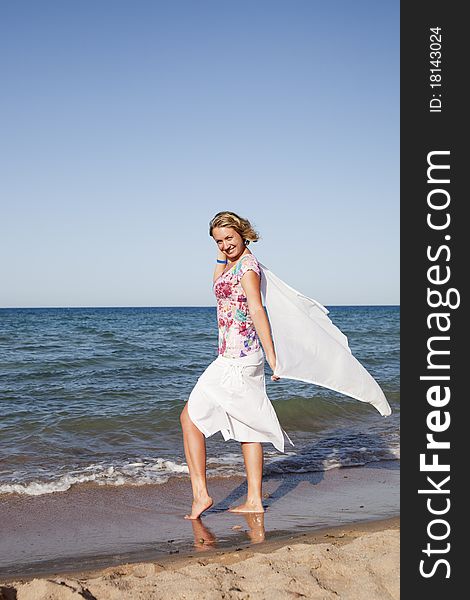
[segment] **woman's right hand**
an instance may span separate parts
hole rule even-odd
[[[226,267],[226,263],[222,263],[216,262],[215,265],[213,277],[214,284],[221,275]],[[227,258],[223,252],[219,249],[218,248],[217,255],[217,260],[226,261],[227,261]]]
[[[224,252],[221,251],[219,247],[217,250],[217,260],[227,260],[227,257]]]

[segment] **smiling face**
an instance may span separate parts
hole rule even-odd
[[[246,249],[246,246],[242,237],[236,230],[230,227],[217,227],[212,230],[212,236],[220,249],[230,261],[236,261]]]

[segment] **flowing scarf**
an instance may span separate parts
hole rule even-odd
[[[262,272],[261,283],[261,291],[269,318],[276,355],[275,375],[284,378],[298,380],[328,388],[372,405],[384,416],[391,415],[391,408],[383,392],[377,382],[352,354],[346,337],[332,322],[328,316],[329,311],[318,302],[300,293],[281,280],[264,265],[258,261]]]

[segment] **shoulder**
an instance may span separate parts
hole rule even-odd
[[[247,254],[240,259],[238,266],[238,273],[241,278],[245,272],[250,270],[255,271],[260,276],[260,269],[258,261],[253,254]]]

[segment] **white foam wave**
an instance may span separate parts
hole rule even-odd
[[[33,481],[22,483],[7,483],[0,486],[0,493],[15,493],[35,496],[68,490],[72,485],[93,482],[99,485],[127,485],[161,484],[166,482],[172,474],[189,473],[188,465],[180,464],[166,459],[158,458],[144,461],[134,461],[117,465],[91,464],[79,470],[73,470],[56,479],[45,481]]]
[[[14,493],[35,496],[66,491],[74,485],[89,483],[114,486],[127,485],[165,484],[171,476],[188,475],[189,471],[187,464],[160,458],[146,457],[136,460],[130,460],[117,465],[101,463],[94,463],[79,469],[71,470],[61,476],[53,475],[46,479],[23,482],[12,482],[0,484],[0,494]],[[295,460],[296,452],[288,452],[282,455],[265,453],[267,472],[287,472],[291,471],[297,473],[315,471],[326,471],[331,469],[349,466],[358,466],[375,461],[400,459],[399,445],[395,447],[372,451],[366,447],[348,448],[349,452],[328,449],[327,455],[320,456],[326,452],[320,449],[318,457],[311,456],[305,464],[300,454],[298,463],[294,467],[289,459]],[[229,477],[245,475],[244,462],[242,453],[228,453],[215,457],[207,457],[207,476]]]

